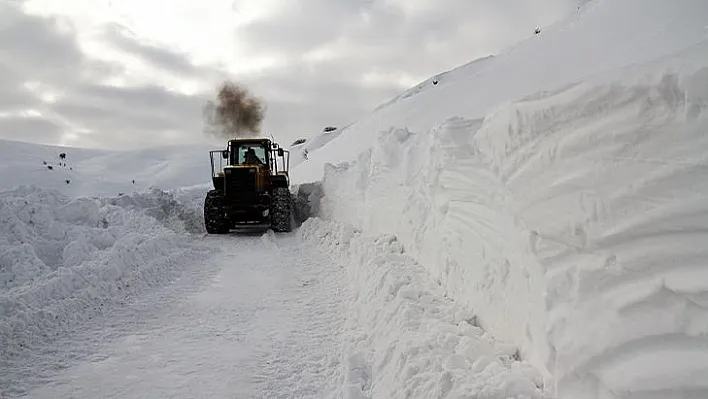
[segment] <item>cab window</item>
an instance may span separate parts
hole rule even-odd
[[[266,159],[266,152],[262,145],[255,144],[249,145],[243,145],[239,147],[237,155],[237,164],[265,164],[267,160]]]

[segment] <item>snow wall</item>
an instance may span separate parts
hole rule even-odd
[[[203,233],[204,227],[200,211],[177,202],[172,194],[157,189],[113,198],[68,197],[56,191],[32,186],[24,186],[0,193],[0,370],[12,370],[6,365],[14,359],[26,357],[31,350],[51,342],[62,334],[80,327],[81,323],[106,313],[112,307],[129,302],[138,295],[154,287],[166,285],[178,276],[184,266],[200,259],[208,253],[206,248],[193,240],[194,235]]]
[[[631,392],[639,397],[682,392],[707,392],[708,379],[691,377],[708,372],[702,365],[708,364],[708,245],[708,116],[708,48],[705,44],[649,66],[635,67],[498,106],[480,119],[450,118],[429,131],[410,131],[405,128],[390,128],[355,162],[326,166],[320,216],[341,221],[372,233],[395,233],[407,253],[417,258],[450,297],[474,310],[482,327],[499,338],[518,346],[523,357],[546,374],[546,386],[554,387],[560,397],[586,398],[615,397],[611,392]]]

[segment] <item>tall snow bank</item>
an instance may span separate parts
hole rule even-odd
[[[696,377],[708,373],[708,248],[702,244],[708,240],[708,135],[708,45],[703,44],[675,57],[647,66],[639,66],[502,105],[478,120],[454,117],[426,132],[393,127],[356,161],[326,168],[323,184],[322,215],[373,233],[394,233],[402,245],[441,285],[445,294],[474,309],[481,326],[498,338],[522,347],[522,356],[544,372],[550,386],[555,386],[560,397],[585,398],[654,397],[708,392],[708,380]]]
[[[87,198],[71,199],[57,192],[33,187],[22,187],[0,193],[0,359],[8,360],[29,347],[46,342],[76,327],[84,320],[95,317],[113,305],[125,302],[146,289],[164,284],[177,276],[182,266],[196,259],[203,252],[190,238],[190,232],[202,232],[204,227],[199,225],[199,214],[179,206],[171,196],[158,190],[130,196],[97,199]]]
[[[424,268],[407,255],[399,241],[390,234],[374,235],[363,233],[343,224],[311,218],[297,232],[304,241],[320,246],[346,266],[350,294],[345,329],[348,333],[343,346],[342,370],[337,397],[356,398],[434,398],[451,397],[539,399],[543,397],[543,377],[528,364],[519,360],[517,348],[499,342],[477,325],[474,309],[461,306],[446,297],[443,288],[431,281]]]

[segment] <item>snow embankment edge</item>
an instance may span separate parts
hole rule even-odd
[[[707,240],[708,182],[703,176],[707,166],[708,89],[705,85],[708,67],[703,45],[684,56],[640,66],[504,104],[477,120],[453,117],[426,133],[393,127],[380,135],[377,142],[355,162],[325,166],[321,217],[342,222],[366,232],[395,234],[405,252],[414,257],[456,302],[473,310],[483,328],[496,337],[521,348],[522,357],[541,370],[559,397],[598,398],[610,392],[692,392],[708,390],[704,383],[689,377],[707,369],[708,287],[704,265],[708,258],[707,249],[695,243]],[[686,367],[674,368],[669,360],[689,355],[696,360]]]
[[[42,346],[80,326],[84,321],[100,316],[116,305],[128,302],[144,291],[168,283],[178,276],[184,266],[204,255],[207,249],[192,238],[204,229],[197,210],[181,206],[170,194],[156,190],[113,198],[70,198],[56,191],[32,187],[20,187],[0,194],[0,317],[0,358],[7,362],[38,346]]]

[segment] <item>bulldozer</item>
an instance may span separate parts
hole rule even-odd
[[[247,225],[267,225],[275,232],[291,232],[294,224],[292,196],[290,190],[289,169],[290,153],[268,138],[243,138],[229,140],[226,149],[210,151],[213,188],[206,195],[204,206],[204,222],[208,234],[226,234],[236,227]]]

